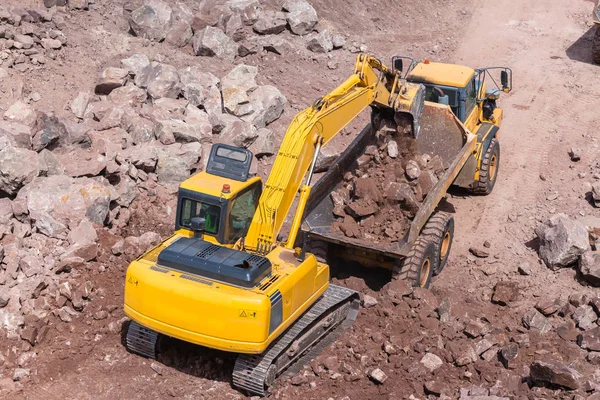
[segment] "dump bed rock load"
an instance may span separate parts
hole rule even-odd
[[[400,240],[405,236],[416,213],[429,192],[442,176],[445,170],[443,160],[438,156],[431,157],[427,154],[419,154],[416,150],[416,140],[396,135],[385,137],[378,135],[378,143],[368,146],[363,155],[358,158],[356,170],[347,172],[342,183],[330,194],[334,205],[333,213],[336,218],[334,229],[345,236],[385,244]]]

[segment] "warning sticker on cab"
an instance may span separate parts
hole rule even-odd
[[[257,312],[253,310],[239,310],[239,317],[242,318],[256,318],[257,316]]]

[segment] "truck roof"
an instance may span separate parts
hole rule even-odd
[[[469,67],[459,65],[433,62],[427,63],[422,62],[417,64],[407,77],[407,80],[411,82],[424,83],[429,83],[446,86],[462,88],[466,86],[475,73],[475,70]]]

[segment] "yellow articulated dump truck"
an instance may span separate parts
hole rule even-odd
[[[302,246],[319,241],[352,249],[353,254],[360,253],[364,247],[312,227],[317,218],[313,212],[337,183],[334,170],[343,169],[340,163],[351,163],[354,155],[361,153],[373,129],[367,128],[343,154],[335,167],[318,182],[316,191],[312,195],[314,170],[321,149],[365,108],[372,107],[374,125],[385,123],[425,146],[424,151],[434,152],[445,147],[446,173],[424,200],[400,249],[377,249],[360,257],[390,256],[380,266],[388,267],[417,285],[426,286],[431,273],[440,269],[440,252],[449,251],[452,235],[431,236],[423,234],[447,188],[454,182],[477,193],[490,193],[496,180],[499,157],[497,132],[503,114],[495,104],[501,90],[510,91],[511,70],[501,69],[502,88],[487,90],[484,77],[490,72],[443,64],[411,62],[407,69],[402,67],[407,58],[395,57],[390,69],[376,58],[360,53],[350,77],[330,93],[296,115],[286,132],[266,183],[249,173],[253,155],[249,150],[218,143],[212,147],[206,169],[180,184],[174,234],[130,264],[126,274],[124,311],[131,319],[126,338],[127,350],[147,357],[156,358],[158,340],[164,335],[203,346],[238,354],[232,378],[235,387],[256,395],[266,395],[277,377],[293,364],[304,362],[355,320],[358,313],[359,297],[355,291],[331,284],[329,267],[325,260]],[[295,209],[287,237],[281,240],[282,227],[294,203]],[[304,241],[298,236],[302,229],[306,234]]]

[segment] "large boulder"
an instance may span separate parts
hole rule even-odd
[[[208,26],[203,29],[195,33],[192,44],[193,44],[194,54],[200,56],[217,57],[229,62],[233,62],[238,51],[238,45],[220,29],[214,27]]]
[[[4,119],[8,121],[20,123],[27,126],[32,127],[35,125],[37,118],[37,114],[33,107],[22,100],[18,100],[7,109],[3,115]]]
[[[172,7],[172,13],[173,21],[171,27],[168,32],[166,38],[166,42],[178,47],[185,47],[193,37],[193,31],[191,25],[193,21],[194,17],[193,11],[183,3],[177,2]]]
[[[543,385],[552,385],[574,390],[579,388],[581,376],[578,371],[557,361],[550,361],[546,362],[542,361],[534,361],[530,367],[530,379],[534,384]]]
[[[305,35],[313,31],[314,28],[318,21],[318,17],[314,8],[307,1],[301,0],[286,0],[282,7],[283,10],[288,12],[286,18],[292,32],[297,35]]]
[[[249,98],[249,102],[248,113],[240,117],[245,120],[252,123],[258,128],[263,128],[280,117],[284,110],[285,105],[287,101],[286,97],[275,87],[269,85],[265,85],[259,87],[250,93]]]
[[[19,190],[39,175],[38,156],[36,152],[27,149],[16,147],[14,139],[4,136],[0,136],[0,194],[5,194],[11,196],[16,195]]]
[[[287,24],[286,17],[284,13],[276,11],[267,10],[260,13],[257,21],[253,26],[253,30],[257,33],[264,35],[272,34],[276,34],[280,33],[284,31]]]
[[[318,33],[313,34],[309,39],[307,43],[307,48],[311,51],[317,53],[325,53],[329,52],[333,50],[333,40],[332,36],[327,29],[326,29]]]
[[[206,113],[204,113],[204,119],[200,120],[198,117],[194,123],[187,123],[181,120],[165,120],[158,123],[158,136],[164,144],[163,137],[173,137],[174,141],[179,143],[202,142],[209,142],[212,137],[212,126]]]
[[[239,13],[241,18],[244,25],[251,26],[257,21],[259,13],[260,8],[260,4],[258,0],[229,0],[226,2],[226,6],[235,13]]]
[[[95,92],[100,95],[106,95],[110,94],[113,90],[119,87],[124,86],[127,81],[129,71],[126,69],[111,67],[104,69],[101,73],[95,88]]]
[[[587,251],[579,258],[579,269],[584,279],[594,286],[600,286],[600,252],[596,251]]]
[[[13,138],[17,147],[20,147],[30,149],[31,147],[32,130],[29,126],[16,122],[4,121],[0,121],[0,136],[9,135]]]
[[[45,148],[57,145],[59,141],[67,141],[69,134],[67,128],[55,115],[50,115],[40,112],[39,111],[36,125],[37,131],[32,138],[32,149],[38,152]]]
[[[561,213],[552,216],[543,224],[539,226],[535,230],[540,242],[539,255],[549,268],[556,269],[568,266],[576,262],[579,256],[590,249],[587,227],[580,222],[572,219]]]
[[[40,233],[50,237],[66,239],[69,226],[77,226],[86,216],[90,222],[100,225],[104,224],[108,215],[111,196],[111,189],[95,180],[88,178],[73,178],[61,175],[46,177],[38,177],[20,190],[13,204],[13,210],[21,210],[17,218],[30,220]]]
[[[197,66],[190,66],[179,71],[183,94],[189,103],[197,107],[202,106],[208,114],[220,114],[223,108],[221,92],[219,87],[220,81],[217,77]]]
[[[181,85],[178,72],[174,66],[154,61],[142,69],[142,70],[136,79],[136,84],[141,87],[145,88],[152,99],[157,99],[165,97],[170,98],[177,98],[181,92]]]
[[[150,59],[146,55],[142,54],[135,54],[128,58],[121,60],[122,69],[126,69],[129,73],[135,77],[135,84],[139,86],[137,79],[137,76],[141,73],[144,68],[150,64]]]
[[[197,142],[192,143],[182,144],[177,143],[161,148],[158,154],[158,162],[156,167],[156,171],[159,182],[170,183],[177,183],[181,182],[189,177],[191,172],[195,169],[201,157],[202,151],[202,145]]]
[[[256,67],[243,64],[238,65],[225,76],[221,81],[221,87],[223,99],[223,104],[226,110],[231,113],[236,114],[238,106],[250,102],[250,92],[254,90],[258,87],[255,80],[258,70]]]
[[[137,36],[156,41],[161,41],[165,39],[171,27],[173,15],[171,7],[166,3],[160,0],[147,0],[143,6],[133,11],[130,16],[129,20],[129,24],[133,33]]]

